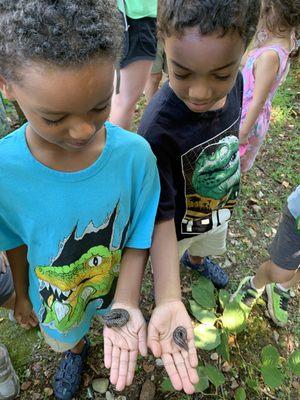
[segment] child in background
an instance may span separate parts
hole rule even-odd
[[[124,22],[124,49],[123,56],[120,63],[120,84],[119,93],[113,93],[110,121],[113,123],[125,129],[130,129],[132,120],[137,102],[139,98],[143,93],[147,80],[150,74],[151,68],[156,56],[157,41],[156,34],[157,0],[118,0],[118,7],[122,15]]]
[[[242,172],[247,172],[253,165],[253,164],[267,133],[270,121],[271,105],[272,99],[279,85],[284,79],[288,72],[290,55],[295,48],[295,29],[300,22],[300,0],[263,0],[260,20],[254,43],[254,48],[248,53],[246,62],[242,70],[244,82],[243,108],[239,135],[240,141],[241,168]]]
[[[49,0],[0,1],[0,87],[7,99],[17,101],[28,120],[27,124],[0,140],[0,250],[6,250],[13,275],[16,295],[15,304],[15,318],[22,324],[28,323],[33,307],[46,341],[56,351],[64,353],[54,378],[54,392],[57,399],[70,400],[78,390],[89,347],[87,336],[93,316],[106,313],[111,307],[127,310],[130,320],[121,328],[104,327],[104,342],[105,364],[111,371],[111,381],[119,391],[132,383],[138,351],[143,355],[147,354],[145,321],[139,308],[140,287],[150,245],[159,195],[159,181],[155,157],[144,139],[106,122],[109,115],[116,61],[121,52],[121,30],[118,11],[113,0],[66,0],[60,3]]]
[[[244,311],[247,317],[257,300],[266,289],[268,300],[268,307],[269,313],[274,323],[279,326],[285,326],[288,321],[288,303],[290,299],[290,289],[298,284],[300,279],[300,187],[299,185],[289,197],[287,205],[283,211],[282,218],[275,237],[269,249],[270,259],[261,265],[255,275],[246,277],[242,280],[237,290],[232,296],[231,301],[236,301]]]
[[[192,395],[194,388],[194,353],[191,347],[188,358],[184,351],[177,354],[171,352],[172,331],[179,324],[186,328],[188,335],[194,335],[190,319],[181,300],[178,251],[183,265],[211,279],[216,287],[224,287],[228,281],[228,277],[219,265],[208,257],[224,253],[226,249],[226,239],[228,223],[239,193],[240,175],[238,148],[238,134],[242,101],[242,77],[239,71],[241,59],[256,30],[260,8],[260,0],[231,1],[227,2],[219,0],[169,0],[159,2],[158,19],[158,35],[164,42],[168,65],[169,79],[155,95],[144,113],[138,132],[148,140],[157,158],[161,183],[161,195],[151,250],[151,258],[154,276],[156,308],[153,313],[148,327],[148,344],[155,356],[161,356],[175,388]],[[164,319],[165,330],[160,343],[157,325]]]

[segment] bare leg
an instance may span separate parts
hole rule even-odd
[[[188,254],[190,261],[194,264],[202,264],[204,260],[204,257],[196,256],[192,256],[189,254]]]
[[[81,341],[77,343],[77,345],[71,349],[71,352],[75,354],[80,354],[82,351],[84,347],[85,343],[85,342],[82,338]]]
[[[275,264],[270,260],[261,265],[253,279],[253,285],[258,289],[262,289],[266,284],[273,283],[277,283],[281,284],[290,282],[293,279],[296,272],[295,270],[288,270],[281,268]]]
[[[162,72],[158,72],[160,73],[150,74],[150,75],[147,81],[145,89],[145,94],[147,101],[147,103],[149,103],[154,95],[157,91],[159,87],[159,85],[163,76]]]
[[[299,269],[297,270],[296,270],[294,275],[293,278],[288,281],[281,284],[285,289],[289,289],[296,285],[300,282],[300,269]]]
[[[144,90],[152,65],[152,61],[144,60],[140,60],[132,63],[120,71],[121,74],[120,91],[119,95],[113,94],[110,121],[115,124],[120,126],[125,129],[130,129],[133,116],[137,102]]]

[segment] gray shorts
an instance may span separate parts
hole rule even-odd
[[[4,273],[1,256],[0,259],[0,306],[4,304],[10,297],[13,294],[14,290],[13,280],[11,271],[9,265],[6,269],[6,273],[5,271]]]
[[[286,206],[283,212],[281,221],[280,223],[275,237],[269,248],[269,252],[271,259],[271,261],[277,265],[281,268],[288,270],[296,270],[300,265],[300,236],[296,229],[296,220],[290,212],[287,206]]]

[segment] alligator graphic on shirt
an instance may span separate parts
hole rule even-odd
[[[77,227],[74,228],[71,234],[63,244],[59,255],[50,265],[36,266],[35,272],[39,280],[40,288],[40,294],[43,300],[43,308],[42,323],[54,327],[61,332],[65,332],[80,324],[83,318],[85,310],[90,303],[95,301],[98,309],[108,307],[112,300],[117,279],[121,259],[122,247],[124,243],[128,225],[124,228],[120,244],[116,250],[111,245],[113,239],[114,225],[117,213],[117,206],[106,223],[98,228],[90,223],[82,237],[76,238]]]

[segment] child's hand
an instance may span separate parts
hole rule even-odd
[[[248,145],[249,141],[248,139],[248,135],[243,135],[240,131],[239,138],[239,144],[242,145]]]
[[[193,394],[195,390],[194,386],[199,380],[196,368],[198,364],[198,360],[194,340],[194,334],[191,320],[182,301],[167,302],[157,306],[154,310],[151,317],[148,328],[148,345],[155,357],[161,357],[167,372],[174,388],[179,391],[183,389],[188,394]],[[173,338],[173,331],[180,326],[184,327],[187,331],[188,347],[188,352],[175,344]]]
[[[19,324],[25,329],[29,329],[38,325],[38,320],[34,313],[30,299],[27,297],[24,297],[20,298],[16,298],[14,312],[14,317]]]
[[[127,306],[126,304],[114,303],[112,309],[118,308],[127,310],[130,317],[128,322],[122,328],[109,328],[105,325],[103,333],[104,337],[104,359],[105,367],[110,369],[110,380],[113,385],[116,385],[116,390],[121,391],[127,386],[131,385],[134,377],[135,370],[138,353],[144,356],[147,356],[146,331],[146,324],[140,309]]]

